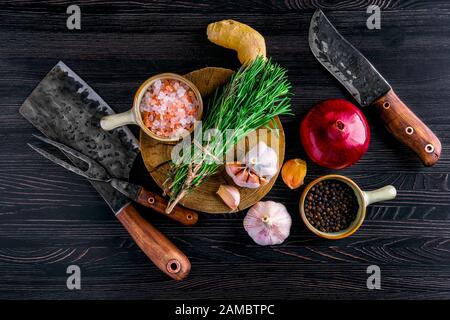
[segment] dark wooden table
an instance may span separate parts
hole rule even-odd
[[[73,1],[0,1],[0,299],[113,299],[277,298],[282,299],[322,298],[341,299],[450,299],[450,194],[449,190],[450,98],[450,4],[445,1],[376,1],[381,7],[381,30],[369,30],[366,26],[368,1],[290,1],[212,1],[208,3],[189,1],[115,2],[108,4],[104,1],[78,1],[82,14],[81,31],[69,31],[66,27],[66,8]],[[269,55],[289,70],[289,76],[294,88],[293,106],[296,116],[282,118],[287,136],[287,158],[305,157],[299,142],[298,125],[301,118],[312,105],[322,99],[349,96],[312,56],[306,41],[309,21],[316,5],[322,7],[339,30],[370,59],[412,109],[436,132],[443,144],[442,158],[434,168],[424,168],[414,156],[386,133],[370,110],[365,110],[371,126],[372,139],[368,153],[355,165],[339,172],[355,179],[365,190],[392,184],[399,190],[397,200],[371,206],[361,229],[350,238],[334,242],[319,239],[306,230],[299,217],[297,205],[301,190],[291,192],[279,179],[267,199],[283,202],[294,218],[291,236],[284,244],[272,247],[260,247],[254,244],[242,227],[243,213],[224,216],[202,215],[197,227],[186,228],[139,208],[150,220],[188,255],[192,263],[192,272],[186,281],[176,282],[159,272],[136,246],[89,183],[40,157],[25,145],[37,131],[18,114],[18,108],[40,80],[61,59],[82,77],[118,112],[128,109],[137,86],[152,74],[165,71],[184,73],[207,66],[239,67],[235,53],[209,43],[206,37],[206,25],[213,21],[232,18],[249,24],[265,36]],[[66,289],[66,268],[73,264],[79,265],[82,271],[81,290]],[[381,290],[368,290],[366,267],[375,264],[381,268]],[[157,190],[139,160],[132,171],[132,180]],[[308,178],[312,179],[329,171],[309,163]]]

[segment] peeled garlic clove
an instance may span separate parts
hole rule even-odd
[[[264,202],[257,202],[254,206],[250,208],[243,222],[245,229],[251,238],[258,244],[262,246],[280,244],[289,236],[292,223],[291,217],[286,208],[283,204],[271,201]]]
[[[261,184],[260,182],[260,178],[254,173],[253,172],[249,172],[249,174],[247,178],[246,185],[249,188],[259,188]]]
[[[238,162],[234,162],[236,163],[230,163],[225,166],[227,174],[231,176],[234,175],[238,174],[240,172],[245,169],[245,166]]]
[[[302,185],[303,185],[305,176],[306,176],[307,170],[306,162],[301,159],[291,159],[286,162],[283,166],[281,172],[282,178],[286,185],[291,189],[296,189]]]
[[[227,174],[232,178],[234,183],[240,187],[251,188],[258,188],[260,185],[259,177],[254,173],[252,172],[246,167],[239,166],[235,164],[226,164],[226,170]]]
[[[228,185],[220,185],[220,186],[217,192],[216,192],[223,201],[230,209],[235,210],[236,210],[240,202],[240,195],[239,191],[236,187]]]

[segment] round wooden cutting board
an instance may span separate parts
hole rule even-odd
[[[188,208],[202,212],[214,214],[221,214],[233,212],[222,201],[216,194],[216,192],[221,184],[227,184],[234,185],[232,179],[226,174],[225,170],[221,170],[219,173],[207,179],[204,183],[189,194],[179,203]],[[172,144],[163,143],[151,138],[142,131],[140,133],[140,147],[143,160],[148,171],[157,184],[161,187],[167,178],[171,156]],[[260,200],[270,191],[278,176],[279,172],[284,160],[285,146],[285,137],[282,125],[278,117],[276,117],[266,126],[269,128],[279,129],[278,134],[273,136],[267,132],[268,142],[268,146],[279,146],[273,149],[278,153],[278,173],[265,185],[257,189],[242,188],[238,187],[241,195],[241,201],[237,211],[243,210],[251,206]],[[216,88],[227,83],[234,72],[228,69],[220,68],[208,67],[190,73],[184,76],[195,84],[204,98],[211,94]],[[246,151],[256,143],[251,139],[247,139],[246,144]],[[261,129],[267,129],[264,127],[257,130],[257,137],[262,135]],[[275,137],[276,141],[272,141],[271,137]]]

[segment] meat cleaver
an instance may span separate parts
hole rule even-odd
[[[124,127],[108,132],[101,129],[99,123],[101,117],[115,113],[96,92],[74,72],[60,61],[44,78],[25,101],[19,111],[23,116],[45,135],[49,138],[64,144],[82,153],[100,163],[112,177],[127,180],[134,161],[139,152],[138,142],[129,129]],[[90,182],[107,203],[137,244],[159,269],[174,279],[180,280],[188,276],[191,266],[189,260],[176,246],[154,227],[141,217],[128,198],[117,191],[107,183],[95,181]],[[84,163],[66,153],[67,157],[77,166],[82,167]]]
[[[320,9],[317,9],[311,20],[309,32],[309,44],[312,52],[318,61],[348,90],[361,106],[374,105],[389,132],[418,155],[425,166],[432,166],[438,161],[441,151],[441,143],[435,135],[399,98],[388,83],[369,61],[338,32]]]

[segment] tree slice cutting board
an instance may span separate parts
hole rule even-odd
[[[214,214],[221,214],[233,212],[222,201],[217,195],[216,192],[221,184],[226,184],[235,185],[224,169],[217,174],[207,179],[204,183],[189,194],[179,203],[188,208],[202,212]],[[153,139],[141,131],[140,136],[140,147],[143,160],[147,169],[154,180],[161,188],[167,177],[173,144],[163,143]],[[269,132],[267,145],[272,146],[280,146],[274,149],[278,154],[278,173],[265,185],[257,189],[242,188],[238,187],[241,195],[241,201],[237,211],[243,210],[251,206],[260,200],[270,191],[278,176],[281,167],[284,161],[285,147],[285,137],[282,125],[278,117],[276,117],[268,125],[269,128],[279,129],[278,133],[275,137],[276,141],[271,141],[271,136]],[[234,72],[228,69],[211,67],[208,67],[188,73],[185,77],[195,84],[199,90],[203,98],[207,98],[216,88],[227,83]],[[246,140],[246,147],[248,151],[256,142]],[[256,131],[258,137],[264,133],[260,130],[265,128],[261,128]]]

